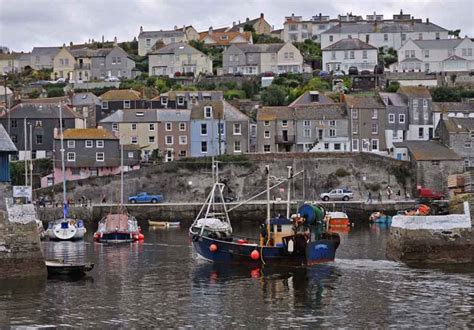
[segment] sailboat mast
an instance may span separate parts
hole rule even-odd
[[[121,144],[121,191],[120,204],[122,208],[124,200],[123,198],[124,194],[124,190],[123,187],[124,187],[123,183],[124,179],[123,162],[123,144]]]
[[[267,178],[266,182],[267,184],[267,215],[266,220],[268,228],[270,225],[270,180],[269,165],[267,165],[265,166]]]
[[[287,207],[286,218],[288,219],[290,218],[290,214],[291,192],[291,182],[292,168],[291,166],[287,166],[288,171],[287,192]]]
[[[63,105],[59,104],[59,109],[60,129],[60,144],[61,160],[63,179],[63,206],[65,206],[67,202],[66,193],[66,182],[65,165],[64,152],[65,152],[64,148],[63,133],[62,112],[62,106]],[[65,221],[65,219],[66,215],[63,211],[63,217]]]
[[[28,186],[28,163],[26,153],[27,155],[27,141],[28,143],[27,134],[27,122],[25,117],[24,120],[24,158],[25,176],[25,186]]]

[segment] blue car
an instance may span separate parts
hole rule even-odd
[[[130,196],[128,199],[129,202],[133,204],[138,203],[155,203],[162,202],[163,200],[163,195],[150,195],[145,192],[143,192],[134,196]]]

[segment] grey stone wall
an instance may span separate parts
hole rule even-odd
[[[413,165],[416,169],[416,181],[417,185],[421,185],[423,187],[432,189],[438,192],[448,192],[447,183],[447,179],[449,175],[454,174],[458,174],[463,173],[464,168],[464,164],[462,160],[451,160],[449,161],[440,161],[439,164],[435,163],[431,161],[422,161],[414,162]]]

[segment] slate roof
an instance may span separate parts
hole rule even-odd
[[[18,151],[16,147],[10,138],[10,137],[5,129],[1,123],[0,126],[0,152],[15,153]]]
[[[378,20],[376,25],[372,22],[360,22],[346,23],[342,22],[336,25],[321,34],[358,33],[386,33],[419,32],[444,32],[448,30],[430,22],[429,23],[406,21],[392,21],[378,22]]]
[[[150,54],[195,54],[199,53],[204,55],[203,53],[187,44],[182,42],[178,43],[171,43],[151,52]]]
[[[63,139],[74,139],[76,140],[85,139],[114,140],[119,139],[111,132],[105,129],[101,128],[78,128],[76,129],[66,129],[63,134]]]
[[[289,105],[290,107],[297,106],[303,106],[308,105],[315,104],[315,102],[311,102],[311,93],[317,92],[319,91],[307,91],[300,96],[296,99]],[[331,104],[335,103],[331,98],[327,96],[320,92],[319,93],[319,100],[318,104]]]
[[[141,94],[137,91],[130,89],[113,89],[115,90],[110,90],[106,92],[99,97],[102,101],[114,101],[133,100],[140,100],[141,98]]]
[[[412,160],[418,161],[447,160],[461,160],[462,158],[455,152],[439,142],[432,140],[427,141],[409,141],[399,142],[392,144],[396,147],[406,147],[409,151],[412,156]]]
[[[20,103],[12,108],[10,111],[10,117],[13,118],[50,119],[59,119],[59,108],[57,103]],[[70,118],[82,118],[67,105],[62,104],[62,117],[67,119]],[[0,118],[8,116],[5,112]]]
[[[143,31],[139,34],[138,38],[167,38],[178,37],[182,37],[186,34],[180,29],[176,30],[170,30],[150,31]]]
[[[474,117],[472,118],[471,118],[448,117],[443,119],[446,128],[449,133],[467,133],[474,132]],[[474,151],[473,154],[474,156]]]
[[[400,94],[396,93],[380,92],[379,94],[384,103],[384,104],[388,105],[399,106],[408,106],[407,102],[405,100]],[[388,102],[386,104],[385,99],[386,98]]]
[[[34,56],[50,56],[52,57],[58,53],[60,49],[60,47],[34,47],[32,50],[31,55]]]
[[[416,45],[422,49],[452,49],[457,47],[463,40],[464,39],[440,39],[436,40],[412,40]]]
[[[285,106],[277,106],[273,107],[263,107],[258,109],[257,114],[257,121],[263,121],[284,120],[290,120],[294,119],[294,113],[293,109]]]
[[[431,95],[429,91],[426,87],[418,86],[401,86],[398,91],[398,93],[399,93],[414,97],[429,98],[431,98]]]
[[[227,31],[232,32],[238,32],[240,28],[244,28],[247,24],[252,26],[257,23],[260,19],[262,17],[257,17],[259,18],[251,19],[247,19],[239,24],[234,25]]]
[[[294,115],[297,120],[326,120],[347,119],[346,113],[342,104],[315,104],[313,105],[301,106],[294,109]]]
[[[200,35],[200,41],[204,41],[204,39],[208,38],[208,37],[212,39],[216,42],[217,45],[225,46],[231,44],[232,41],[238,37],[242,37],[245,41],[241,42],[244,43],[248,43],[252,37],[252,33],[250,32],[216,32],[213,31],[211,35],[207,32],[201,32]],[[228,37],[226,39],[222,39],[223,35]]]
[[[443,60],[444,61],[457,61],[462,60],[460,61],[465,61],[467,60],[461,57],[456,55],[453,55]]]
[[[224,106],[222,101],[202,101],[192,106],[191,113],[191,120],[201,120],[205,119],[204,116],[204,107],[207,106],[212,106],[213,111],[213,119],[220,119],[218,118],[224,119]]]
[[[103,48],[97,49],[84,48],[80,49],[68,49],[71,54],[75,57],[105,57],[115,48]]]
[[[433,111],[436,112],[445,112],[443,113],[452,112],[470,112],[474,113],[474,103],[456,102],[434,102],[432,103],[433,107]]]
[[[23,99],[22,102],[24,104],[54,104],[58,105],[59,103],[68,104],[70,103],[70,100],[68,96],[59,96],[57,97],[44,98],[30,99]]]
[[[122,122],[129,123],[153,123],[157,122],[157,114],[155,109],[129,109],[131,110],[126,109],[128,110],[123,110],[122,115]]]
[[[123,110],[118,110],[106,117],[101,120],[100,119],[100,123],[118,123],[123,121]]]
[[[227,121],[248,121],[249,117],[247,116],[235,107],[231,105],[231,104],[224,100],[223,102],[224,112],[224,119]]]
[[[349,107],[358,108],[384,108],[385,106],[380,97],[381,96],[361,96],[349,95],[345,95],[345,101]]]
[[[183,96],[186,98],[185,99],[189,100],[193,97],[198,98],[196,99],[201,100],[205,97],[210,97],[212,101],[224,100],[223,99],[223,91],[218,91],[213,90],[209,91],[170,91],[162,94],[152,99],[153,101],[160,100],[161,97],[168,97],[169,100],[176,100],[178,96]]]
[[[160,110],[156,110],[157,116],[157,121],[160,122],[186,122],[190,120],[191,116],[191,110],[175,109],[158,109]]]
[[[101,103],[100,99],[94,94],[90,92],[86,92],[82,93],[75,93],[72,98],[71,102],[73,106],[89,105],[92,104],[100,105]]]
[[[286,43],[271,43],[267,44],[234,44],[234,46],[238,47],[242,52],[247,53],[275,53],[279,51],[285,44]]]
[[[322,49],[324,51],[348,50],[362,50],[377,49],[376,47],[369,44],[360,40],[360,39],[353,38],[349,38],[347,39],[343,39],[336,42]]]

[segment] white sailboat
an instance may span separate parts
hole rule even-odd
[[[62,116],[62,107],[63,106],[59,105],[60,123],[60,136],[61,158],[63,177],[63,217],[54,221],[50,222],[46,231],[48,237],[53,240],[78,240],[83,239],[86,232],[83,220],[75,219],[68,217],[68,204],[66,196],[66,179],[65,170],[64,147],[63,137]]]

